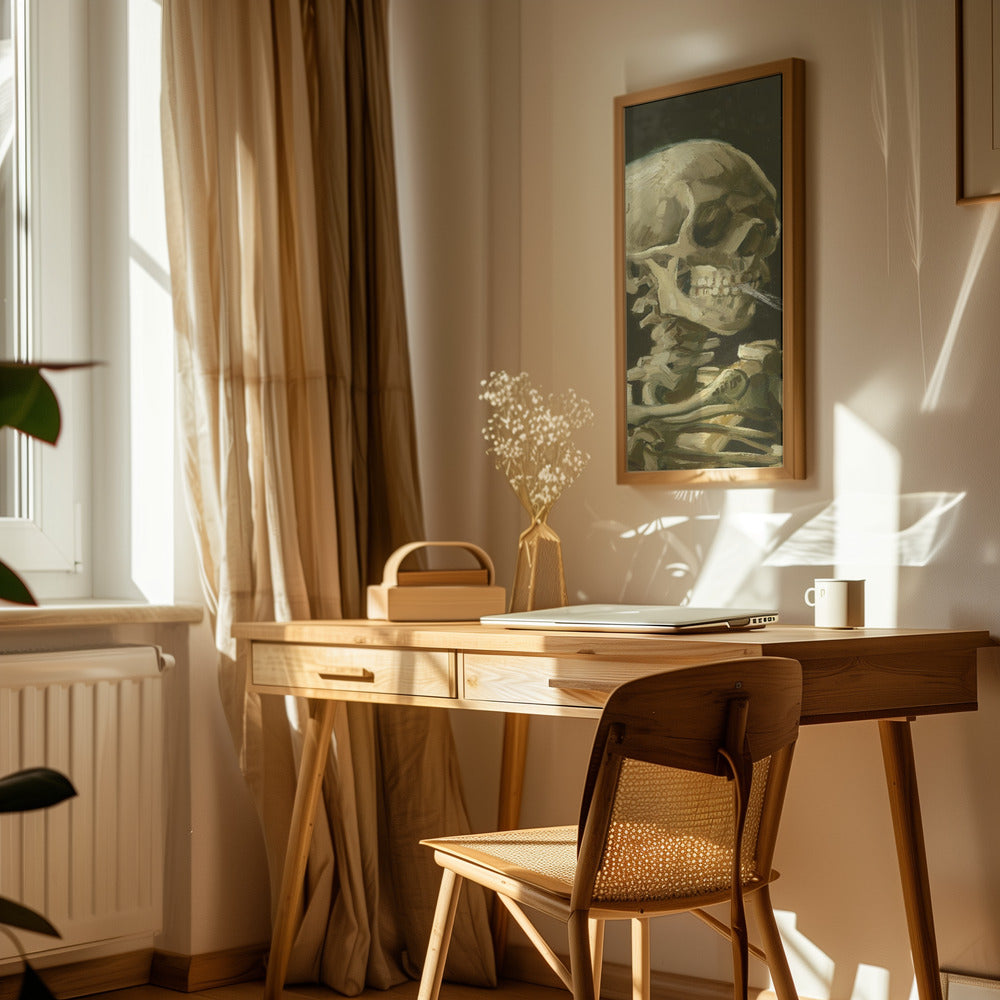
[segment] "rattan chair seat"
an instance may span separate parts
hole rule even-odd
[[[621,822],[615,824],[614,839],[617,843],[613,863],[599,871],[595,903],[625,903],[640,899],[650,901],[693,898],[728,893],[732,853],[731,844],[685,833],[665,837],[662,827],[648,822]],[[421,843],[443,853],[472,862],[494,872],[568,899],[571,895],[576,871],[578,829],[575,825],[494,832],[425,840]],[[623,870],[627,850],[633,856],[655,852],[658,856],[656,884],[647,883],[641,893],[636,891],[635,871]],[[744,884],[748,892],[757,880],[756,873],[746,871]],[[637,862],[635,868],[641,870],[644,866]]]
[[[495,832],[426,840],[421,843],[452,856],[471,861],[496,873],[518,879],[545,891],[567,898],[571,896],[576,869],[576,857],[578,829],[576,825]]]

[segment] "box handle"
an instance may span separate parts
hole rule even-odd
[[[487,585],[493,585],[495,576],[494,564],[488,554],[480,547],[470,542],[454,541],[429,542],[420,541],[406,544],[395,550],[386,562],[382,583],[386,586],[398,586],[397,574],[403,561],[414,552],[422,548],[440,547],[461,548],[471,553],[477,560],[482,568],[487,571]]]

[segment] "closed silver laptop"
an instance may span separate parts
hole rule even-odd
[[[746,630],[759,628],[778,621],[778,613],[770,610],[651,605],[599,604],[583,604],[563,607],[483,616],[480,620],[484,624],[523,629],[655,633]]]

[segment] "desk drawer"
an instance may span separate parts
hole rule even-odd
[[[612,690],[625,681],[662,670],[663,663],[643,663],[596,660],[592,657],[563,657],[525,656],[514,658],[502,655],[467,653],[464,657],[464,696],[465,700],[537,705],[601,708]]]
[[[316,691],[335,691],[454,698],[457,690],[454,653],[435,650],[406,650],[360,647],[254,642],[252,646],[252,674],[254,684],[263,687],[283,687]]]

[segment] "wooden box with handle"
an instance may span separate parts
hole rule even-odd
[[[413,542],[398,548],[386,562],[382,583],[367,587],[367,614],[369,619],[395,621],[461,621],[478,620],[482,615],[500,613],[505,610],[506,595],[504,588],[494,584],[495,571],[492,561],[486,552],[472,543],[453,541],[438,542]],[[479,566],[470,569],[404,570],[400,566],[408,556],[423,548],[458,548],[473,554]]]

